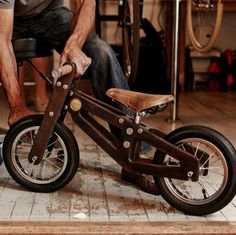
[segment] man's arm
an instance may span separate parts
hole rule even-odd
[[[75,8],[74,12],[74,16],[72,24],[72,33],[70,37],[67,42],[61,57],[60,64],[61,65],[68,60],[70,60],[76,63],[77,67],[77,75],[83,75],[86,70],[91,63],[91,59],[86,56],[81,50],[82,47],[88,35],[92,30],[94,28],[95,16],[95,7],[96,5],[95,0],[76,0]]]
[[[75,3],[74,16],[72,24],[72,33],[71,37],[74,37],[74,40],[77,41],[79,48],[81,49],[87,37],[87,35],[91,32],[94,27],[95,21],[95,9],[96,5],[95,0],[76,0]]]
[[[1,47],[0,54],[0,79],[8,99],[8,101],[10,105],[11,110],[14,110],[19,104],[19,102],[15,102],[19,97],[18,98],[19,92],[19,85],[17,81],[17,73],[15,56],[13,50],[11,39],[12,39],[13,26],[13,22],[14,14],[13,9],[0,9],[0,43]]]

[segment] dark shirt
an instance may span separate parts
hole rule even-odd
[[[9,9],[14,9],[14,12],[15,16],[26,17],[31,17],[39,14],[43,11],[49,9],[54,9],[60,7],[64,5],[64,0],[0,0],[0,8]]]

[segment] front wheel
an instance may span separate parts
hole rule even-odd
[[[29,162],[28,157],[30,151],[33,145],[34,140],[42,120],[43,116],[41,115],[33,115],[22,119],[13,125],[6,134],[3,145],[3,155],[6,168],[14,180],[24,187],[32,191],[41,192],[51,192],[59,189],[71,181],[77,170],[79,162],[79,151],[76,140],[70,130],[62,123],[57,123],[50,139],[42,160],[37,166]]]
[[[206,127],[193,125],[195,126],[188,126],[177,129],[167,136],[167,140],[182,149],[182,150],[190,153],[199,159],[200,166],[199,171],[199,180],[196,182],[168,178],[154,177],[156,183],[164,199],[171,205],[177,209],[185,213],[195,215],[203,215],[213,213],[225,207],[233,198],[236,192],[236,153],[234,148],[226,138],[218,132],[212,129]],[[156,152],[154,159],[154,163],[178,167],[180,166],[180,162],[172,157]]]

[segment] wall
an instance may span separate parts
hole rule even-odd
[[[216,46],[222,49],[222,51],[229,48],[234,49],[232,50],[236,49],[236,26],[235,28],[236,13],[233,13],[225,12],[223,18],[223,20],[221,30],[216,43]]]
[[[236,41],[233,35],[236,35],[235,18],[235,13],[231,13],[227,12],[224,15],[222,27],[217,41],[215,45],[223,50],[229,48],[236,49]],[[163,7],[161,2],[167,1],[165,0],[144,0],[144,8],[143,17],[149,18],[158,31],[161,27],[165,27],[163,21],[165,13],[165,7]],[[102,37],[112,44],[121,43],[121,32],[119,28],[115,22],[110,22],[108,23],[103,23],[102,27],[103,29],[102,33]],[[99,0],[100,10],[102,14],[117,14],[118,0]],[[73,0],[65,0],[66,6],[75,1]],[[157,20],[160,13],[160,22]],[[188,45],[188,39],[187,41],[186,45]]]

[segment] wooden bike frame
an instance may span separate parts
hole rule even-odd
[[[112,106],[107,104],[88,95],[75,88],[75,82],[73,82],[75,71],[75,67],[72,63],[73,70],[71,73],[58,79],[56,83],[43,119],[35,139],[33,146],[29,155],[29,161],[35,164],[39,164],[50,140],[51,134],[57,122],[63,122],[68,110],[71,114],[73,121],[89,136],[117,162],[123,167],[139,173],[147,174],[157,176],[179,179],[197,181],[199,176],[199,161],[191,154],[182,150],[164,139],[166,135],[162,131],[150,129],[143,124],[139,124],[135,123],[134,119]],[[142,140],[158,150],[162,154],[168,155],[176,159],[180,162],[180,167],[156,164],[147,159],[140,158],[139,153]],[[97,121],[96,117],[99,117],[122,131],[122,135],[118,137],[112,134],[110,130],[102,125]]]

